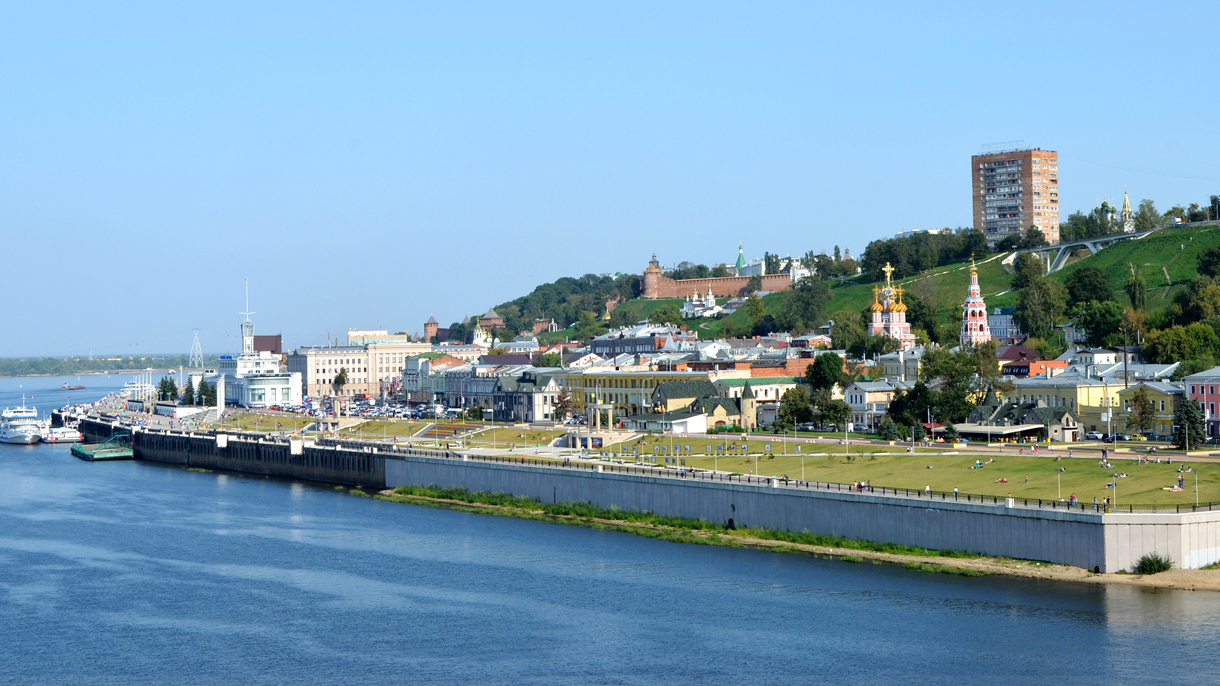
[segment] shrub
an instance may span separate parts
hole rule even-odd
[[[1164,572],[1173,568],[1174,564],[1172,560],[1167,557],[1163,557],[1156,553],[1148,553],[1141,557],[1137,562],[1134,568],[1135,573],[1140,574],[1154,574]]]

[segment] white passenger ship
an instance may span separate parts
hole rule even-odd
[[[39,420],[36,409],[32,407],[26,408],[23,403],[21,408],[7,408],[0,413],[0,443],[31,444],[39,442],[41,438],[42,424]]]

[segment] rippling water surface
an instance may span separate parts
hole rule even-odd
[[[1111,588],[996,578],[969,579],[762,552],[664,543],[623,534],[373,501],[315,485],[196,472],[135,462],[91,464],[74,459],[65,446],[0,446],[0,681],[8,683],[264,683],[268,684],[351,683],[946,683],[1217,683],[1216,642],[1220,629],[1220,594]],[[65,379],[0,380],[0,405],[40,382],[57,388]],[[84,378],[97,396],[125,381]],[[56,405],[52,390],[35,389],[40,411]]]

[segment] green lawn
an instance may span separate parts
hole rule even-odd
[[[466,446],[474,447],[494,447],[504,448],[511,444],[521,447],[534,447],[539,445],[546,446],[557,437],[564,435],[566,431],[554,430],[537,430],[512,427],[500,427],[483,431],[463,439]]]
[[[1194,473],[1185,474],[1186,490],[1176,493],[1160,490],[1175,484],[1182,462],[1140,465],[1134,460],[1111,460],[1112,469],[1101,468],[1096,459],[1085,458],[1056,460],[1048,456],[1037,457],[1008,455],[994,456],[995,461],[979,469],[971,469],[977,460],[988,461],[989,456],[959,456],[924,453],[912,456],[904,454],[854,457],[851,461],[840,455],[803,458],[804,479],[840,483],[870,480],[875,487],[886,487],[951,491],[956,487],[963,493],[1049,499],[1058,498],[1057,471],[1061,467],[1067,470],[1059,475],[1064,499],[1074,493],[1083,503],[1113,495],[1114,489],[1105,487],[1108,482],[1118,481],[1118,504],[1194,504]],[[1197,470],[1200,502],[1220,501],[1220,463],[1184,463],[1187,467]],[[802,479],[802,458],[793,456],[758,459],[758,471],[762,474]],[[693,457],[686,460],[687,465],[746,473],[755,467],[755,459]],[[1126,472],[1129,477],[1114,479],[1110,474]],[[891,446],[888,451],[902,451],[901,446]],[[996,483],[1000,478],[1007,478],[1007,483]],[[833,448],[828,446],[824,452],[833,453]]]
[[[398,437],[399,440],[410,437],[424,428],[428,423],[420,422],[385,420],[373,420],[345,429],[340,433],[344,437],[377,439]]]

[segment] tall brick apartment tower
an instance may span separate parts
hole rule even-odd
[[[1013,233],[1022,234],[1032,226],[1038,228],[1051,245],[1059,243],[1059,188],[1057,152],[1000,145],[995,149],[972,156],[972,195],[974,228],[982,232],[991,244]]]

